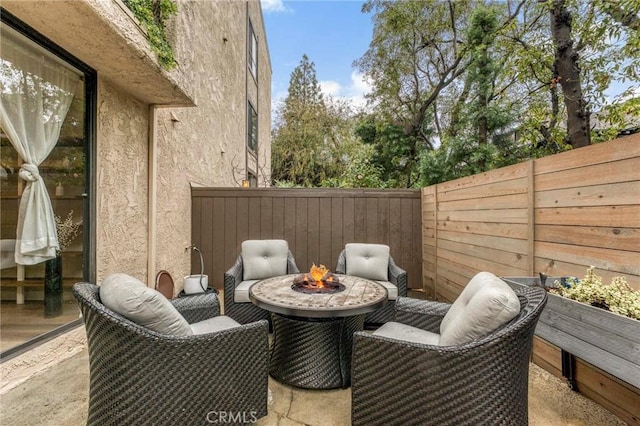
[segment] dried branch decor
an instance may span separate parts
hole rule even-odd
[[[78,235],[80,226],[82,225],[82,220],[74,223],[73,216],[73,210],[71,210],[65,220],[63,221],[61,217],[57,215],[54,216],[59,246],[57,253],[58,256],[67,249],[71,243]]]

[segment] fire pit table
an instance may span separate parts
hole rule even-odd
[[[337,288],[333,287],[325,292],[320,289],[316,292],[299,290],[294,282],[299,275],[287,275],[260,280],[249,289],[249,297],[254,304],[272,313],[273,331],[274,335],[270,363],[270,375],[276,379],[293,386],[312,389],[347,388],[350,384],[351,357],[353,333],[363,329],[365,314],[381,307],[387,302],[387,291],[380,283],[353,276],[333,275],[341,285]]]

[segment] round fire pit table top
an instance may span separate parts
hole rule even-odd
[[[292,289],[292,285],[297,274],[269,278],[259,281],[250,287],[249,296],[252,302],[262,308],[275,313],[299,317],[320,318],[326,318],[352,316],[364,314],[380,308],[387,302],[387,290],[377,282],[358,277],[345,275],[335,275],[339,282],[345,286],[345,290],[334,293],[317,293],[313,294],[298,292]]]

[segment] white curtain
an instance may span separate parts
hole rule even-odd
[[[4,26],[1,35],[0,88],[0,125],[23,161],[18,175],[27,182],[21,198],[18,216],[15,259],[18,264],[33,265],[55,257],[59,246],[51,201],[38,167],[49,154],[57,142],[62,124],[71,104],[80,76],[64,66],[58,61],[34,48],[13,31]]]

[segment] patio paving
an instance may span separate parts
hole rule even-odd
[[[16,387],[7,386],[0,394],[0,424],[7,426],[33,424],[61,425],[69,426],[86,424],[88,402],[88,356],[85,343],[81,350],[61,361],[20,381]],[[623,421],[595,403],[570,390],[565,383],[535,365],[530,366],[529,419],[532,426],[570,425],[574,426],[625,425]],[[350,408],[351,396],[350,389],[342,390],[315,391],[293,388],[270,379],[269,384],[270,393],[269,414],[258,421],[257,425],[298,426],[338,426],[350,424]],[[77,329],[74,333],[81,333],[84,329]],[[3,381],[8,379],[3,373]],[[62,357],[66,354],[55,354]]]

